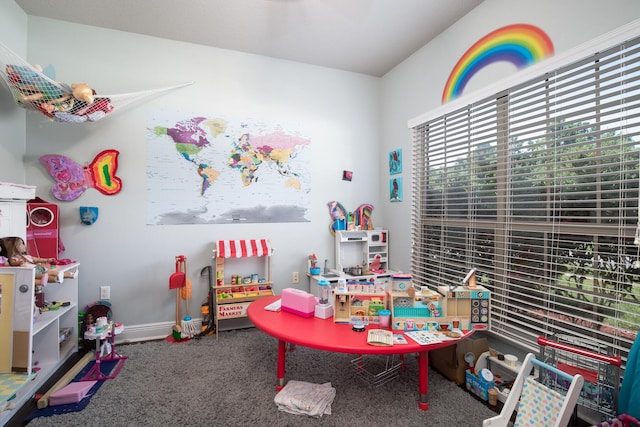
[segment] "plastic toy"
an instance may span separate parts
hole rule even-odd
[[[331,234],[334,235],[337,230],[344,230],[348,229],[353,230],[357,229],[362,230],[369,230],[373,229],[373,224],[371,218],[372,212],[374,208],[372,204],[363,204],[359,206],[352,212],[347,212],[342,204],[336,201],[332,201],[327,203],[332,221],[329,227]]]
[[[73,96],[76,99],[90,104],[94,102],[95,94],[95,90],[90,87],[87,83],[72,83],[71,87]]]

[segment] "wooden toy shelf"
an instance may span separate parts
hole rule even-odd
[[[271,255],[273,251],[268,240],[263,239],[259,240],[219,240],[214,251],[215,277],[215,320],[216,340],[220,329],[220,322],[235,319],[244,319],[244,322],[228,322],[235,323],[225,329],[231,329],[244,328],[253,326],[248,320],[246,311],[249,304],[258,299],[274,295],[271,277]],[[241,283],[232,283],[232,277],[241,276]],[[245,278],[252,278],[250,283],[244,282]],[[230,271],[225,274],[225,266]]]
[[[237,285],[239,284],[228,284],[216,286],[216,301],[221,304],[237,302],[250,302],[266,296],[273,296],[272,283],[266,281],[262,283],[256,283]]]
[[[44,287],[46,301],[51,302],[56,301],[67,305],[50,305],[48,312],[34,309],[35,291],[35,269],[28,267],[10,267],[2,266],[0,270],[0,286],[2,293],[0,300],[0,374],[3,385],[15,386],[15,382],[4,382],[13,375],[22,375],[29,379],[15,390],[11,402],[15,404],[15,409],[0,411],[0,426],[4,425],[46,382],[59,369],[78,351],[78,277],[66,278],[60,283],[50,282]],[[80,269],[78,263],[56,267],[61,272]],[[5,409],[5,401],[0,398],[0,406]]]
[[[370,292],[344,291],[336,290],[333,295],[334,315],[334,322],[339,323],[352,323],[358,321],[364,322],[365,324],[374,323],[379,323],[378,311],[387,308],[387,296],[386,292]]]

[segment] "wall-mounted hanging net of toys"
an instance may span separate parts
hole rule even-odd
[[[128,93],[111,95],[99,95],[86,83],[73,83],[69,85],[55,81],[46,75],[39,66],[33,66],[0,42],[0,75],[10,90],[17,105],[28,110],[39,112],[56,122],[71,123],[93,122],[99,120],[129,104],[193,84],[190,82],[168,87]]]

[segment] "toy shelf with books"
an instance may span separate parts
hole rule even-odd
[[[220,328],[220,322],[225,322],[225,330],[229,329],[244,328],[253,326],[247,317],[247,308],[251,302],[264,297],[273,296],[273,284],[271,280],[271,256],[273,251],[268,240],[263,239],[259,240],[219,240],[214,251],[215,275],[216,279],[215,292],[215,322],[217,339]],[[235,323],[224,321],[236,319]]]
[[[387,308],[387,294],[383,284],[372,281],[361,281],[353,280],[346,283],[346,287],[335,288],[333,296],[334,302],[334,322],[339,323],[353,323],[378,324],[379,320],[378,311]]]

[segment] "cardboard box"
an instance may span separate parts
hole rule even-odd
[[[470,370],[466,370],[465,374],[466,378],[466,388],[470,393],[474,394],[486,402],[488,399],[488,390],[494,386],[494,382],[489,382],[475,374],[471,374]]]
[[[483,352],[489,351],[489,346],[486,338],[476,338],[470,337],[454,345],[429,352],[429,359],[432,366],[446,377],[459,385],[466,384],[466,379],[465,372],[468,367],[464,359],[464,355],[468,352],[473,352],[475,356],[474,364]]]

